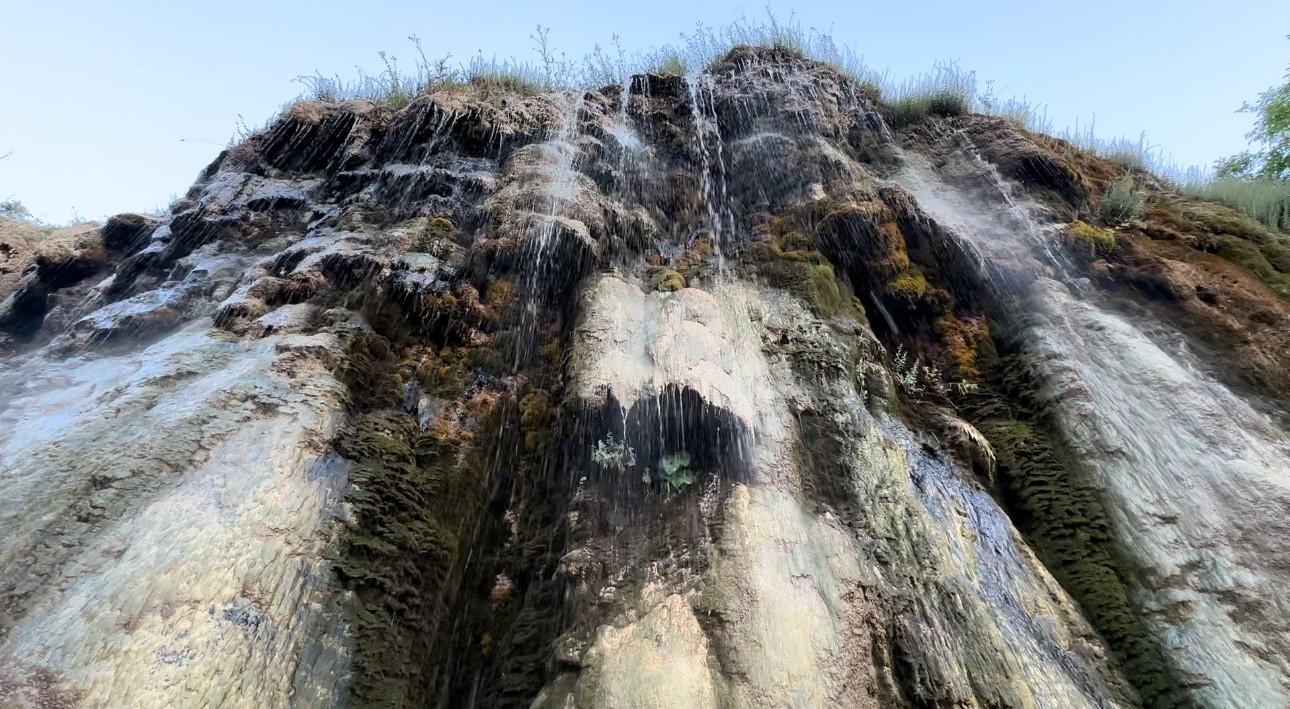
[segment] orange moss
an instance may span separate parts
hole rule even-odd
[[[488,415],[492,413],[501,398],[500,392],[485,390],[476,393],[466,400],[463,406],[464,410],[472,417],[479,421],[484,420]]]
[[[710,240],[704,235],[699,235],[693,242],[690,247],[677,255],[674,260],[673,270],[679,273],[685,281],[690,282],[707,276],[710,270],[710,260],[715,250]]]
[[[485,304],[491,317],[495,317],[515,300],[516,290],[514,283],[508,279],[494,278],[488,282]]]
[[[525,395],[519,402],[519,407],[521,414],[521,428],[524,434],[525,449],[529,451],[535,451],[547,445],[555,437],[555,409],[551,406],[548,395],[544,391],[538,390]]]
[[[457,285],[455,292],[459,312],[455,313],[456,317],[473,326],[478,326],[491,317],[491,310],[480,300],[478,292],[473,286],[467,283]]]
[[[903,249],[905,241],[904,236],[900,229],[898,224],[894,221],[885,221],[879,227],[879,232],[893,244],[899,243]]]
[[[469,442],[473,436],[471,430],[461,426],[457,405],[446,406],[433,421],[423,435],[436,445],[441,446],[452,446]]]
[[[988,323],[981,317],[970,317],[965,320],[960,320],[951,315],[946,315],[936,320],[934,324],[935,330],[939,336],[953,372],[963,379],[978,379],[981,373],[977,364],[978,345],[989,337]]]

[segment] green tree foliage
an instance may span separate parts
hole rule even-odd
[[[18,220],[29,221],[33,219],[31,214],[22,203],[15,199],[7,199],[0,202],[0,218],[14,219]]]
[[[1219,177],[1261,178],[1286,181],[1290,179],[1290,69],[1286,75],[1286,83],[1262,93],[1253,104],[1245,103],[1239,111],[1255,114],[1256,118],[1254,127],[1247,135],[1252,145],[1259,146],[1257,150],[1244,152],[1221,161],[1216,165]]]

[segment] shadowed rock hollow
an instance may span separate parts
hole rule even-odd
[[[1283,706],[1289,703],[1290,442],[1283,405],[1290,393],[1290,315],[1277,248],[1287,240],[1218,205],[1180,198],[1141,175],[1148,207],[1141,220],[1101,225],[1095,206],[1124,170],[994,117],[932,115],[893,129],[888,110],[834,70],[779,50],[740,48],[697,76],[645,75],[589,93],[516,94],[481,86],[447,87],[396,111],[372,103],[301,103],[215,160],[169,214],[116,216],[101,228],[24,250],[1,284],[0,461],[7,501],[0,515],[0,706],[985,707]]]

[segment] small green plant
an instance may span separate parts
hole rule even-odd
[[[922,394],[926,389],[919,376],[924,374],[920,358],[914,358],[911,362],[906,350],[900,344],[892,360],[892,365],[894,377],[897,384],[905,393],[915,396]]]
[[[919,120],[927,116],[948,116],[965,114],[971,111],[977,96],[975,72],[961,70],[955,63],[937,63],[931,73],[911,79],[897,89],[889,104],[894,122],[898,125],[905,125]]]
[[[684,76],[689,72],[684,57],[678,53],[670,53],[657,59],[647,70],[649,73],[660,74],[670,74],[680,76]]]
[[[695,473],[690,469],[691,457],[688,452],[683,451],[662,456],[659,460],[657,472],[647,467],[641,480],[647,485],[656,482],[662,482],[670,494],[674,494],[682,492],[696,481]]]
[[[1098,205],[1097,211],[1100,218],[1109,223],[1121,223],[1141,216],[1145,200],[1143,195],[1136,187],[1132,174],[1126,173],[1121,179],[1116,182],[1112,186],[1102,198]]]
[[[615,472],[624,472],[636,464],[635,451],[624,441],[617,440],[611,433],[605,439],[598,441],[592,453],[592,461],[604,470]]]
[[[695,476],[689,468],[691,457],[687,452],[680,452],[675,454],[664,456],[660,461],[660,469],[663,474],[664,481],[671,492],[681,492],[695,481]]]
[[[961,395],[976,391],[976,384],[964,381],[946,383],[942,371],[934,364],[924,365],[917,356],[911,361],[908,352],[899,344],[897,350],[893,357],[891,368],[895,382],[903,392],[916,398],[921,398],[926,394],[930,393],[940,397],[946,397],[952,392]]]

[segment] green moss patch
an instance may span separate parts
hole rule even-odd
[[[832,265],[822,252],[800,248],[811,244],[807,238],[794,232],[751,243],[739,251],[739,257],[754,268],[758,274],[772,287],[784,290],[801,299],[820,317],[829,318],[842,314],[852,303],[849,292],[840,284]]]
[[[480,504],[479,483],[468,466],[458,465],[461,442],[422,434],[413,418],[399,411],[365,415],[352,433],[337,443],[339,449],[356,463],[350,471],[351,488],[346,499],[351,511],[334,565],[339,582],[352,593],[355,647],[352,698],[358,706],[412,706],[430,693],[437,648],[432,639],[441,636],[449,607],[452,572],[462,557],[461,522]]]
[[[1069,225],[1065,241],[1069,245],[1087,253],[1092,257],[1113,249],[1115,245],[1115,235],[1113,230],[1093,226],[1083,221],[1078,220]]]
[[[1290,235],[1274,230],[1235,210],[1220,204],[1196,199],[1170,198],[1159,201],[1148,215],[1149,220],[1191,238],[1192,245],[1199,249],[1216,255],[1247,270],[1284,298],[1290,299]]]
[[[960,409],[990,442],[998,459],[998,481],[1015,523],[1053,575],[1077,601],[1094,627],[1102,634],[1122,664],[1126,675],[1148,707],[1184,707],[1193,705],[1182,684],[1180,672],[1164,655],[1159,641],[1130,602],[1122,571],[1126,563],[1119,557],[1106,512],[1093,486],[1079,471],[1065,464],[1061,451],[1045,434],[1029,394],[1037,388],[1024,359],[1016,355],[1001,359],[991,356],[986,363],[986,384],[960,405]]]

